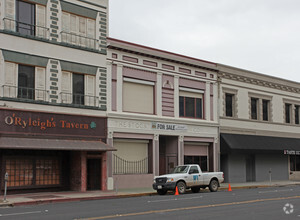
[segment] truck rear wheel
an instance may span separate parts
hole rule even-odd
[[[209,190],[212,192],[216,192],[218,189],[219,184],[217,180],[213,179],[213,181],[212,179],[209,185]]]
[[[167,192],[167,190],[159,189],[161,190],[157,190],[157,193],[160,195],[165,195]]]
[[[178,192],[181,194],[184,194],[186,191],[186,184],[183,182],[181,181],[177,183]]]
[[[200,187],[192,187],[191,189],[193,193],[198,193],[200,191]]]

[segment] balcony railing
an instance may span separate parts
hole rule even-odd
[[[4,29],[10,31],[16,32],[27,36],[35,36],[40,38],[49,39],[49,28],[44,27],[36,25],[26,23],[17,21],[12,19],[6,18],[3,19],[4,23]]]
[[[70,104],[80,106],[87,106],[98,107],[99,105],[99,98],[95,96],[84,95],[82,94],[77,94],[61,92],[60,94],[61,98],[61,103],[66,104]]]
[[[20,87],[4,85],[2,87],[2,93],[4,98],[10,98],[24,100],[44,101],[48,101],[49,99],[49,91],[45,90],[31,88],[25,87]]]
[[[62,31],[61,34],[61,40],[63,43],[67,43],[67,44],[79,46],[84,48],[88,48],[98,50],[99,48],[98,40],[96,39],[91,38],[75,34]]]
[[[145,158],[141,160],[135,161],[131,161],[125,160],[121,158],[116,155],[113,155],[113,163],[114,165],[113,170],[113,174],[147,174],[148,172],[148,157]]]

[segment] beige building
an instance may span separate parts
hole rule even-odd
[[[218,90],[217,83],[217,71],[216,64],[209,62],[115,39],[108,38],[108,45],[108,111],[108,143],[116,148],[116,152],[111,153],[112,168],[109,172],[111,188],[151,187],[154,176],[170,172],[175,165],[187,163],[196,163],[201,165],[203,171],[218,171],[219,162],[218,122],[217,99]]]
[[[300,84],[298,83],[241,69],[219,64],[218,65],[220,84],[220,88],[219,92],[220,100],[219,104],[220,120],[221,154],[221,169],[225,174],[225,181],[230,182],[263,181],[269,181],[270,178],[274,180],[300,180],[300,127],[299,123],[300,99]]]

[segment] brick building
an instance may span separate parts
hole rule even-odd
[[[72,190],[107,189],[106,153],[114,149],[106,144],[106,111],[107,107],[106,84],[106,46],[108,1],[104,0],[75,1],[61,0],[0,0],[0,7],[0,143],[0,181],[2,190],[4,183],[3,178],[5,173],[9,173],[8,190],[19,192],[35,190]]]

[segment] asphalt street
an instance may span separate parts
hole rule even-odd
[[[176,196],[172,195],[158,196],[160,195],[127,198],[111,199],[88,201],[50,204],[45,205],[27,206],[23,206],[7,208],[0,208],[0,220],[12,219],[16,220],[21,219],[26,219],[30,220],[41,219],[57,220],[64,219],[84,219],[88,220],[105,219],[197,219],[253,219],[300,219],[300,186],[290,186],[286,187],[278,187],[235,190],[231,192],[225,191],[221,191],[214,193],[208,192],[192,193]]]

